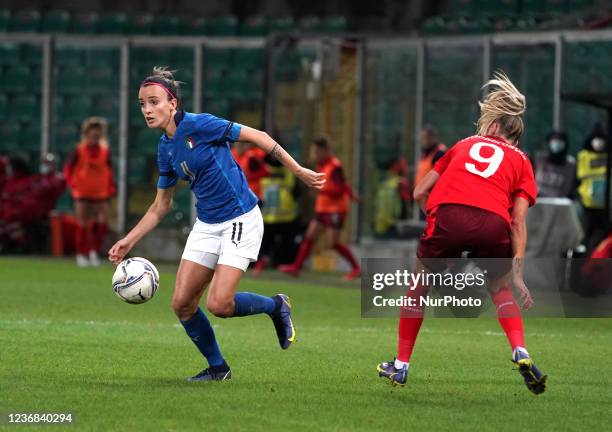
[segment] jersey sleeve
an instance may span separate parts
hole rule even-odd
[[[157,186],[160,189],[166,189],[175,186],[178,180],[178,176],[172,167],[168,154],[161,143],[158,146],[157,162],[159,171],[159,176]]]
[[[521,175],[519,179],[516,187],[513,193],[513,198],[521,197],[525,199],[529,202],[529,206],[533,206],[535,204],[537,195],[537,186],[535,180],[532,166],[528,159],[523,161]]]
[[[205,142],[212,144],[223,144],[227,142],[233,142],[237,141],[240,135],[241,125],[215,116],[210,114],[201,114],[197,116],[196,123],[196,128],[201,134]]]
[[[434,165],[433,168],[437,173],[441,175],[447,168],[449,164],[453,157],[454,153],[455,146],[453,146],[450,150],[446,151],[437,161]]]

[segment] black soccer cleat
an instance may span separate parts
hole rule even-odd
[[[227,381],[231,380],[232,376],[231,370],[226,362],[222,365],[218,366],[212,366],[203,370],[195,376],[187,378],[187,381],[191,382],[214,381]]]
[[[281,349],[288,349],[291,344],[295,341],[296,333],[294,325],[292,320],[291,313],[292,308],[289,297],[284,294],[279,294],[273,297],[273,298],[276,303],[276,309],[270,316],[273,322],[278,338]]]
[[[521,349],[516,349],[513,353],[512,362],[518,366],[518,370],[523,378],[528,389],[533,393],[537,395],[543,393],[546,389],[547,375],[545,375],[537,368],[527,352]]]

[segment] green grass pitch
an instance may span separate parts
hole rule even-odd
[[[187,383],[183,379],[205,367],[201,357],[178,323],[169,305],[174,280],[173,267],[162,268],[160,289],[154,299],[145,305],[127,305],[114,296],[110,284],[113,267],[77,269],[70,260],[0,258],[0,411],[5,418],[8,412],[72,412],[76,421],[65,430],[136,431],[244,431],[469,430],[552,430],[608,430],[612,421],[612,319],[531,319],[526,321],[527,344],[538,365],[549,375],[549,389],[540,397],[530,394],[512,365],[506,339],[494,319],[426,319],[412,359],[408,385],[399,390],[376,376],[375,365],[394,356],[397,321],[389,319],[360,319],[360,290],[290,279],[244,279],[241,289],[270,295],[285,291],[293,300],[298,341],[287,352],[279,349],[271,321],[265,316],[225,319],[212,318],[222,351],[234,371],[234,380],[223,383]],[[6,430],[43,430],[38,426],[8,426],[4,417],[0,427]]]

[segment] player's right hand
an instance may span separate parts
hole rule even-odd
[[[110,249],[108,253],[108,257],[109,261],[116,265],[118,265],[132,248],[133,244],[125,238],[123,238],[116,242]]]
[[[518,293],[522,309],[528,310],[533,306],[534,302],[529,291],[522,277],[514,277],[513,280],[513,284]]]

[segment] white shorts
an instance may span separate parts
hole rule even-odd
[[[227,265],[246,271],[250,263],[257,260],[263,236],[264,228],[262,215],[259,207],[255,206],[252,210],[231,220],[214,224],[207,223],[197,220],[187,240],[183,254],[182,259],[192,261],[214,270],[217,264]]]

